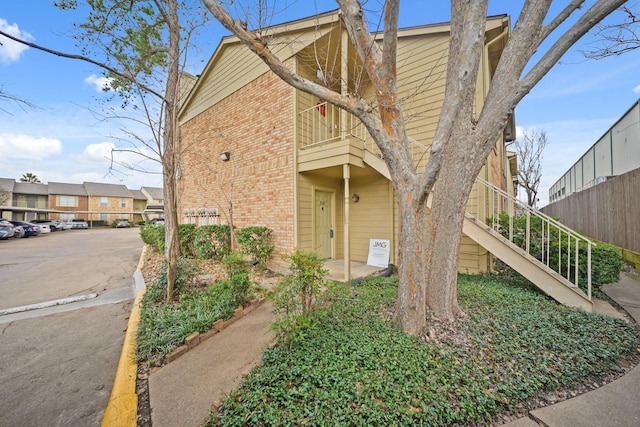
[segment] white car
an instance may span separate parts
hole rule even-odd
[[[87,229],[89,228],[88,224],[85,220],[81,219],[73,219],[71,222],[71,228],[74,229]]]
[[[33,224],[39,227],[40,233],[46,234],[44,233],[49,233],[52,231],[49,225],[50,224],[39,223],[37,224]]]

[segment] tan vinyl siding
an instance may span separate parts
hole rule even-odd
[[[232,94],[269,70],[268,66],[253,52],[248,49],[245,45],[231,39],[225,39],[218,49],[205,69],[200,85],[190,98],[186,100],[185,107],[180,116],[180,123],[184,123]],[[330,25],[323,28],[312,28],[305,31],[273,37],[269,40],[269,45],[273,52],[283,61],[287,61],[298,51],[309,44],[317,37],[331,30]]]
[[[392,234],[389,204],[389,190],[388,179],[378,175],[377,179],[365,178],[351,180],[350,185],[351,194],[357,193],[360,197],[357,203],[350,201],[351,256],[353,260],[362,261],[367,261],[369,245],[369,240],[374,238],[392,240]]]
[[[313,243],[314,226],[313,219],[313,204],[314,196],[313,194],[316,189],[335,192],[335,224],[333,224],[334,234],[333,242],[335,250],[334,255],[337,258],[343,258],[343,225],[344,221],[343,216],[343,193],[341,180],[319,176],[312,174],[300,173],[298,180],[298,217],[299,221],[298,240],[298,248],[306,250],[314,250]]]

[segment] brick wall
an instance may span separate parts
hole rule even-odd
[[[76,211],[88,211],[88,196],[76,196],[77,206],[73,207],[63,206],[58,206],[58,195],[49,195],[49,208],[55,210],[75,212]],[[75,214],[75,218],[87,219],[88,215],[89,214],[84,213],[80,214]],[[48,216],[52,219],[60,219],[60,214],[53,213]]]
[[[186,209],[217,208],[220,215],[219,223],[229,223],[229,205],[233,204],[233,223],[238,228],[257,225],[270,227],[273,231],[273,242],[276,247],[274,254],[290,253],[294,246],[293,115],[293,89],[269,71],[181,126],[181,177],[179,183],[179,210],[180,222],[185,222],[182,212]],[[230,160],[224,163],[220,158],[220,153],[230,151]],[[283,264],[275,255],[273,261],[277,264]]]
[[[105,207],[101,206],[101,196],[88,196],[88,210],[94,213],[88,215],[89,220],[101,220],[101,212],[107,213],[107,222],[110,223],[121,218],[123,216],[132,221],[133,202],[133,198],[126,198],[126,207],[121,206],[122,197],[115,197],[111,196],[107,197],[107,206]]]

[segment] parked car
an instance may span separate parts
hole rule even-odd
[[[116,224],[116,228],[127,228],[131,227],[131,226],[130,222],[126,219],[120,219]]]
[[[24,237],[37,236],[40,232],[40,227],[36,224],[20,221],[9,221],[14,225],[22,227],[24,230]]]
[[[40,226],[45,225],[47,225],[49,229],[53,232],[59,230],[58,226],[55,221],[46,219],[36,219],[31,222]]]
[[[164,218],[155,218],[157,219],[152,219],[150,222],[151,225],[156,226],[163,226],[165,225],[165,221]]]
[[[14,232],[14,238],[21,238],[25,237],[25,231],[23,227],[22,226],[13,224]]]
[[[14,236],[15,232],[14,231],[14,225],[7,221],[3,219],[1,220],[0,221],[0,240],[5,240],[9,238]]]
[[[87,229],[89,228],[88,224],[85,220],[81,219],[72,219],[71,224],[71,228],[74,229]]]
[[[59,230],[66,230],[71,229],[71,227],[67,222],[59,220],[53,220],[56,224],[56,228]]]

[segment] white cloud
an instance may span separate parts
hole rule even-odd
[[[110,86],[111,79],[104,77],[100,77],[94,74],[92,74],[86,78],[85,78],[84,82],[93,85],[96,91],[100,92],[104,92],[106,88],[111,90],[111,84]]]
[[[0,63],[7,64],[13,62],[18,61],[22,52],[29,48],[23,44],[14,41],[0,35]],[[27,32],[20,31],[17,24],[9,25],[7,21],[0,18],[0,29],[6,33],[26,41],[31,41],[35,39]]]
[[[112,179],[116,181],[126,181],[137,175],[138,172],[144,171],[149,172],[153,175],[158,174],[161,170],[159,163],[149,159],[149,157],[155,157],[151,151],[145,148],[127,148],[117,147],[114,143],[108,142],[100,142],[102,143],[91,144],[86,146],[81,154],[77,155],[72,155],[71,158],[83,164],[91,164],[92,169],[99,168],[104,171],[108,176],[97,174],[81,178],[85,180],[94,180],[101,177],[100,182],[105,182],[105,179]],[[75,179],[79,179],[80,177],[76,175]]]
[[[636,86],[633,90],[634,93],[640,93],[640,85]]]
[[[21,158],[26,159],[41,160],[53,155],[61,154],[62,150],[62,143],[57,139],[42,137],[37,138],[32,136],[21,134],[16,134],[2,133],[0,136],[0,152],[11,158]]]
[[[114,148],[115,150],[115,144],[108,142],[100,142],[102,143],[91,144],[86,146],[82,153],[78,157],[78,159],[85,162],[94,162],[103,163],[111,158],[111,153]]]

